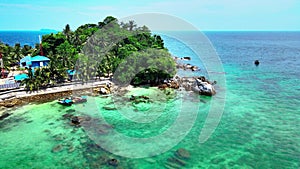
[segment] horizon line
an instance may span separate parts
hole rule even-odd
[[[300,30],[300,29],[288,29],[284,30],[268,29],[202,29],[204,30],[198,29],[198,31],[209,32],[299,32]],[[0,28],[0,31],[5,32],[15,32],[19,31],[36,32],[48,32],[53,31],[60,32],[63,30],[47,29],[43,29],[35,30],[23,29],[25,30],[20,29],[6,30],[7,29],[1,30]],[[195,30],[156,30],[154,31],[151,32],[164,31],[197,31]]]

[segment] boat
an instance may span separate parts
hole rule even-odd
[[[84,96],[80,97],[71,97],[58,100],[58,103],[62,105],[68,106],[72,106],[70,105],[75,104],[87,102],[87,98]]]
[[[67,98],[63,99],[60,99],[58,102],[59,104],[67,106],[71,106],[73,103],[73,101],[71,99]]]

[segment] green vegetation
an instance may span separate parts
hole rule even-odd
[[[18,43],[16,43],[13,47],[6,44],[3,44],[1,41],[0,43],[0,52],[2,52],[4,65],[5,69],[10,69],[10,67],[17,65],[17,64],[20,60],[20,59],[29,54],[36,54],[38,53],[36,49],[37,48],[32,48],[32,47],[28,45],[24,45],[22,48],[21,45]]]
[[[74,31],[71,30],[69,25],[67,24],[62,32],[48,34],[42,37],[43,54],[50,59],[50,64],[46,67],[35,69],[34,74],[28,69],[28,79],[24,80],[23,82],[28,90],[34,90],[64,82],[68,76],[66,70],[72,69],[77,71],[76,78],[82,80],[83,83],[96,77],[107,76],[113,76],[116,83],[125,84],[132,84],[137,85],[146,83],[157,84],[163,80],[174,76],[176,72],[175,63],[171,56],[165,47],[163,41],[160,36],[152,35],[150,31],[146,26],[138,27],[133,20],[126,23],[119,23],[116,18],[109,16],[97,24],[86,24],[79,27]],[[39,44],[36,44],[34,48],[25,45],[22,48],[19,43],[12,47],[0,43],[4,59],[3,59],[7,69],[16,64],[23,57],[27,55],[38,55],[40,52]]]
[[[117,82],[119,82],[123,84],[130,83],[134,85],[145,84],[153,84],[157,85],[163,80],[171,78],[175,73],[175,64],[170,55],[166,50],[159,50],[150,48],[144,51],[138,52],[134,52],[129,56],[128,56],[126,60],[120,64],[114,74]],[[128,81],[129,78],[132,81]]]

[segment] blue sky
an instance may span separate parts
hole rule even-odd
[[[45,1],[41,0],[0,0],[0,30],[37,30],[44,28],[62,30],[66,24],[70,24],[71,28],[74,29],[83,24],[88,23],[96,23],[103,20],[106,16],[111,15],[118,18],[121,18],[135,14],[150,12],[169,14],[180,18],[192,24],[201,30],[300,30],[300,0],[206,0],[129,0],[104,0],[49,0]]]

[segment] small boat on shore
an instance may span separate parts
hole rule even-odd
[[[84,96],[80,97],[73,97],[65,98],[58,100],[58,103],[62,105],[68,106],[72,106],[70,105],[75,104],[87,102],[87,98]]]
[[[70,106],[74,103],[73,102],[71,99],[67,98],[63,99],[61,99],[57,102],[60,104],[66,106]]]

